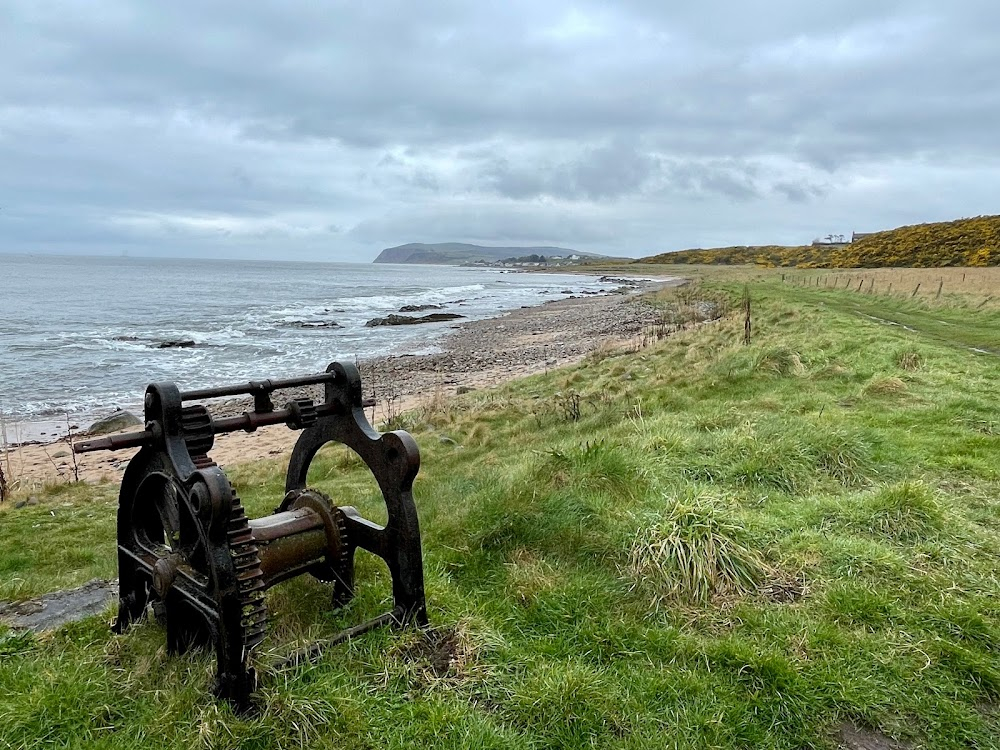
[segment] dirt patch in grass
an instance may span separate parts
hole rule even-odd
[[[798,578],[771,578],[763,583],[760,588],[761,595],[770,602],[779,603],[794,603],[803,598],[809,591],[804,579]]]
[[[421,633],[419,638],[401,650],[400,654],[405,661],[413,663],[425,668],[435,677],[443,677],[454,676],[456,666],[463,658],[463,647],[457,629],[449,627],[426,630]]]
[[[861,728],[849,721],[842,724],[837,733],[840,748],[844,750],[908,750],[911,746],[892,739],[877,730],[869,730]]]

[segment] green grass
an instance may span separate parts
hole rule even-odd
[[[857,314],[847,293],[804,289],[765,278],[751,283],[755,337],[742,346],[743,324],[736,316],[676,334],[636,353],[603,352],[578,366],[456,398],[396,420],[415,434],[424,462],[414,490],[420,508],[431,620],[441,629],[452,661],[443,666],[417,633],[376,632],[339,647],[314,666],[266,677],[260,716],[239,719],[207,695],[214,663],[207,654],[168,657],[161,629],[148,622],[115,637],[97,617],[40,637],[0,632],[0,747],[257,747],[774,748],[835,747],[833,734],[842,721],[879,729],[918,748],[1000,747],[1000,609],[996,568],[1000,539],[1000,358],[976,354],[931,330],[910,331]],[[114,487],[73,486],[44,493],[38,506],[0,509],[0,598],[20,598],[114,574]],[[279,585],[268,595],[273,619],[264,648],[277,653],[383,611],[389,596],[387,577],[371,556],[359,555],[359,596],[345,613],[329,612],[326,588],[306,578]],[[329,450],[320,455],[310,481],[337,500],[377,515],[375,482],[345,450]],[[269,513],[281,494],[283,464],[265,460],[229,472],[252,516]],[[705,281],[706,294],[740,296],[744,280]],[[889,320],[905,303],[871,298],[865,313]],[[990,327],[974,310],[951,312],[985,337]]]

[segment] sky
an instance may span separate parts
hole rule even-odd
[[[5,0],[0,7],[0,252],[369,261],[383,248],[408,242],[464,241],[490,245],[553,245],[631,258],[684,248],[748,244],[802,244],[823,236],[1000,212],[1000,4],[993,0],[844,0],[822,3],[744,0],[573,2],[430,0],[421,1],[193,0],[147,3],[106,0]]]

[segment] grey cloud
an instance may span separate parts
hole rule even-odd
[[[773,186],[774,192],[783,196],[790,201],[796,203],[804,203],[823,195],[825,191],[822,187],[804,182],[784,181],[778,181]]]
[[[502,196],[518,199],[543,196],[572,199],[613,200],[637,193],[661,172],[660,158],[656,155],[645,152],[622,140],[587,149],[576,157],[560,162],[522,156],[516,163],[503,157],[492,160],[483,167],[482,176]]]
[[[690,5],[644,0],[485,4],[450,0],[322,4],[296,0],[153,3],[9,0],[0,11],[0,142],[0,251],[129,242],[170,253],[168,234],[220,253],[285,253],[288,245],[319,253],[332,225],[344,256],[374,256],[379,244],[423,237],[512,240],[515,234],[550,243],[619,243],[622,248],[667,242],[702,244],[731,221],[729,242],[744,241],[743,208],[776,232],[798,233],[798,220],[809,221],[808,236],[846,228],[829,224],[859,219],[869,226],[930,219],[921,210],[950,216],[990,211],[998,185],[995,124],[1000,118],[1000,6],[991,1],[849,0],[832,4],[712,0]],[[698,220],[659,224],[677,204]],[[913,200],[903,179],[923,185],[935,201]]]
[[[403,209],[361,222],[351,230],[351,237],[362,242],[389,244],[395,237],[410,236],[416,241],[437,242],[460,236],[470,241],[491,244],[515,243],[532,244],[547,244],[554,237],[562,237],[579,249],[612,246],[617,237],[617,230],[600,210],[588,215],[572,208],[559,208],[530,204],[500,204],[478,202],[428,205],[417,209]]]

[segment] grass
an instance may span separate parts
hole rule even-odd
[[[760,556],[745,540],[747,535],[744,527],[710,503],[698,498],[693,501],[665,498],[663,511],[638,518],[628,555],[627,574],[632,580],[632,589],[647,590],[651,595],[651,603],[654,607],[679,601],[705,603],[715,596],[744,595],[752,592],[764,576],[765,566]]]
[[[148,622],[115,637],[98,617],[40,637],[0,631],[0,747],[468,747],[833,748],[835,729],[847,720],[924,748],[1000,747],[1000,610],[995,569],[1000,540],[1000,358],[977,353],[935,330],[885,325],[851,307],[860,298],[883,321],[900,312],[945,321],[964,319],[971,336],[989,336],[994,313],[971,302],[948,307],[782,282],[778,272],[725,269],[701,282],[705,293],[737,302],[746,282],[753,298],[754,339],[745,347],[739,315],[687,328],[636,352],[607,352],[580,365],[455,398],[397,417],[421,445],[423,464],[415,488],[421,519],[430,614],[437,636],[377,631],[337,648],[316,665],[265,677],[260,716],[237,718],[207,695],[214,663],[206,654],[167,657],[162,630]],[[0,507],[0,599],[20,598],[114,574],[114,486],[47,487],[34,507]],[[389,584],[376,559],[359,554],[359,596],[345,613],[330,612],[325,587],[303,577],[269,592],[272,623],[264,648],[275,654],[384,610]],[[377,515],[377,489],[359,462],[341,449],[322,452],[309,480],[336,500]],[[282,493],[281,461],[261,461],[229,472],[252,516],[269,513]],[[666,308],[693,304],[667,291],[653,302]]]

